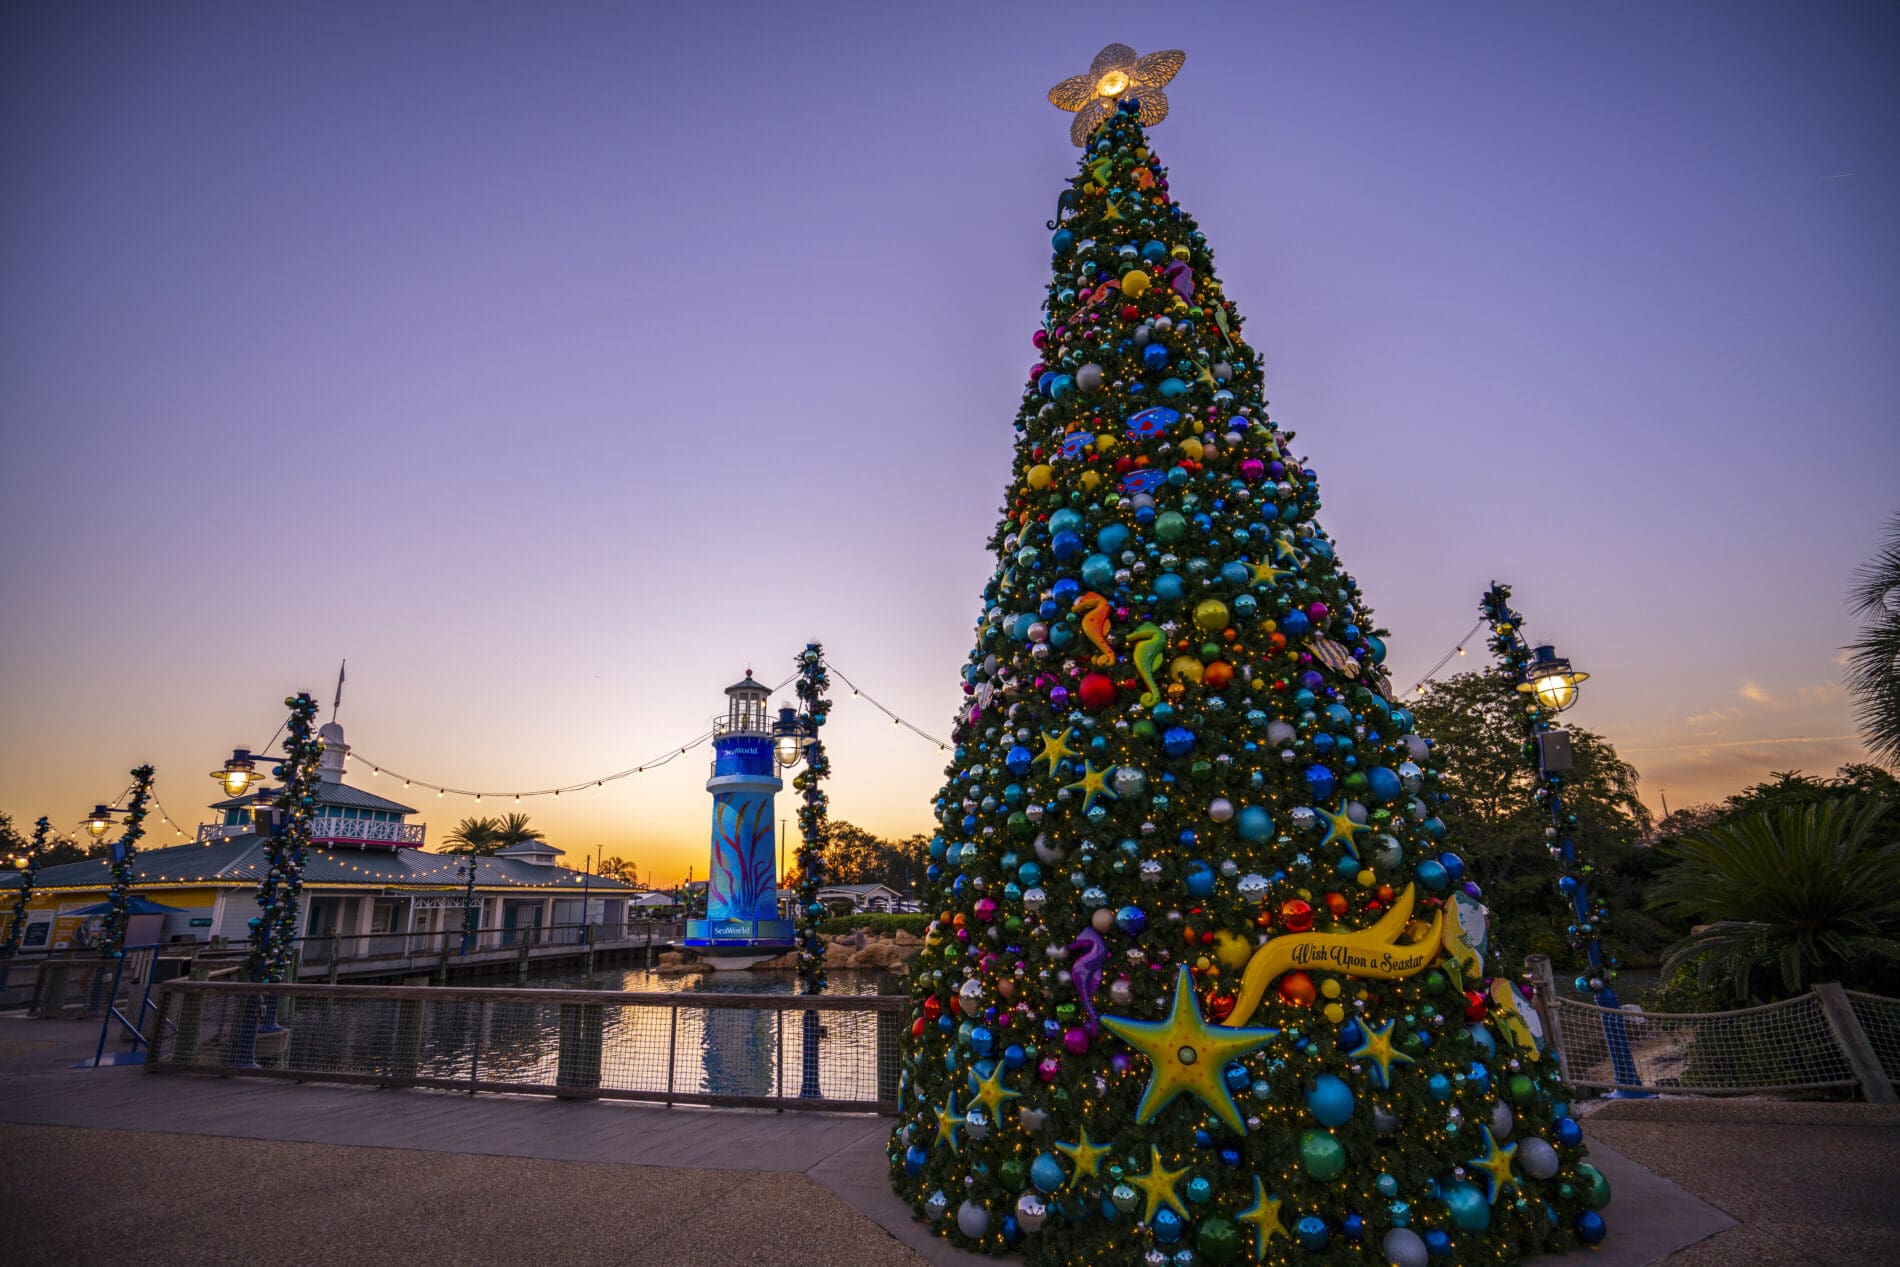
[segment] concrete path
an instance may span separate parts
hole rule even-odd
[[[832,1227],[853,1245],[815,1261],[911,1267],[922,1260],[940,1267],[994,1267],[995,1260],[959,1251],[926,1231],[888,1189],[883,1148],[890,1121],[871,1116],[708,1109],[317,1084],[148,1074],[138,1067],[73,1071],[71,1061],[92,1054],[97,1026],[0,1018],[0,1121],[33,1126],[191,1136],[356,1149],[381,1149],[640,1170],[629,1186],[666,1189],[672,1221],[730,1223],[742,1205],[746,1226],[771,1227],[777,1211]],[[1592,1267],[1642,1267],[1736,1225],[1732,1217],[1594,1139],[1591,1157],[1612,1183],[1611,1237],[1590,1259]],[[243,1169],[245,1150],[199,1142],[159,1169],[170,1191],[190,1191],[197,1160]],[[492,1184],[499,1201],[512,1191],[509,1167],[475,1167],[432,1160],[426,1165],[453,1169],[473,1185]],[[716,1174],[739,1171],[802,1177],[806,1184],[723,1185]],[[691,1198],[694,1187],[653,1177],[665,1170],[716,1176],[697,1185],[718,1190],[712,1205]],[[338,1155],[313,1149],[307,1159],[255,1163],[310,1174],[312,1166],[347,1166]],[[452,1222],[437,1228],[427,1206],[411,1210],[406,1228],[430,1236],[460,1237]],[[111,1151],[114,1145],[60,1132],[41,1140],[42,1148]],[[719,1252],[673,1259],[654,1242],[643,1263],[726,1261]],[[412,1239],[387,1243],[388,1262],[412,1263]],[[147,1221],[145,1246],[163,1242],[156,1226]],[[571,1175],[560,1181],[586,1185],[606,1181]],[[304,1194],[330,1191],[319,1182],[300,1187]],[[125,1191],[113,1200],[139,1204],[143,1198]],[[9,1143],[5,1155],[24,1156]]]

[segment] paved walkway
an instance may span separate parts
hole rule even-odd
[[[8,1183],[1,1260],[74,1263],[140,1261],[238,1262],[265,1250],[298,1261],[377,1263],[630,1260],[659,1265],[726,1262],[764,1267],[822,1262],[880,1267],[995,1267],[928,1234],[888,1189],[883,1146],[889,1119],[864,1116],[704,1109],[254,1080],[147,1075],[140,1067],[73,1071],[71,1061],[92,1054],[97,1026],[0,1017],[0,1123],[0,1155],[37,1158],[30,1187]],[[1660,1144],[1636,1105],[1618,1105],[1589,1117],[1593,1159],[1613,1183],[1612,1236],[1589,1260],[1593,1267],[1638,1267],[1663,1261],[1698,1267],[1742,1259],[1708,1255],[1725,1237],[1670,1260],[1669,1255],[1736,1227],[1736,1220],[1690,1192],[1701,1176],[1690,1141],[1707,1123],[1688,1123]],[[1750,1263],[1875,1260],[1774,1257],[1753,1239]],[[1684,1186],[1658,1176],[1617,1150],[1625,1144]],[[1761,1157],[1761,1147],[1723,1140],[1724,1153]],[[1863,1215],[1843,1201],[1837,1223],[1842,1233]],[[301,1198],[294,1204],[274,1199],[290,1175]],[[1729,1209],[1745,1208],[1753,1190],[1738,1189]],[[233,1210],[256,1212],[231,1231]],[[1760,1122],[1716,1124],[1760,1131]],[[296,1246],[322,1246],[313,1259]]]

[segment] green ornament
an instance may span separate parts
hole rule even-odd
[[[1515,1103],[1524,1103],[1536,1098],[1536,1088],[1533,1079],[1518,1073],[1510,1078],[1507,1089],[1508,1098]]]
[[[1241,1250],[1241,1235],[1237,1226],[1224,1216],[1216,1215],[1208,1218],[1200,1224],[1197,1234],[1197,1244],[1204,1258],[1216,1267],[1221,1267],[1236,1260]]]
[[[1588,1162],[1578,1164],[1578,1175],[1590,1185],[1584,1197],[1584,1204],[1590,1209],[1599,1209],[1609,1204],[1612,1196],[1609,1181],[1600,1171]]]
[[[1317,1180],[1329,1180],[1344,1172],[1347,1160],[1344,1148],[1330,1131],[1311,1129],[1302,1133],[1299,1146],[1302,1162],[1309,1176]]]
[[[1013,1158],[1002,1164],[999,1168],[999,1175],[1004,1185],[1011,1190],[1023,1187],[1025,1179],[1025,1170],[1021,1161]]]

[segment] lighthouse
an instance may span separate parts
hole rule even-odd
[[[778,918],[774,802],[782,783],[777,773],[771,715],[768,706],[770,689],[754,680],[750,669],[743,680],[725,689],[729,709],[714,727],[712,772],[706,786],[713,799],[706,918],[687,921],[685,945],[700,949],[709,962],[724,967],[743,967],[774,956],[793,945],[794,923]]]

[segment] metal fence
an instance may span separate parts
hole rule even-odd
[[[122,966],[119,960],[101,957],[64,956],[0,961],[0,1008],[25,1007],[33,1017],[62,1018],[102,1015],[114,1002],[123,1002],[135,992],[142,992],[147,982],[186,971],[189,956],[162,954],[160,948],[144,947],[127,949]],[[116,981],[116,997],[107,997]]]
[[[1839,985],[1823,984],[1798,997],[1751,1008],[1705,1013],[1659,1013],[1632,1007],[1610,1009],[1560,996],[1550,978],[1547,964],[1532,961],[1533,976],[1538,980],[1539,1009],[1570,1086],[1591,1090],[1704,1095],[1766,1094],[1855,1089],[1870,1100],[1892,1102],[1900,1072],[1900,1000],[1843,991]]]
[[[906,996],[814,996],[304,984],[263,986],[238,982],[177,980],[161,986],[151,1071],[238,1074],[449,1089],[737,1106],[896,1112]]]

